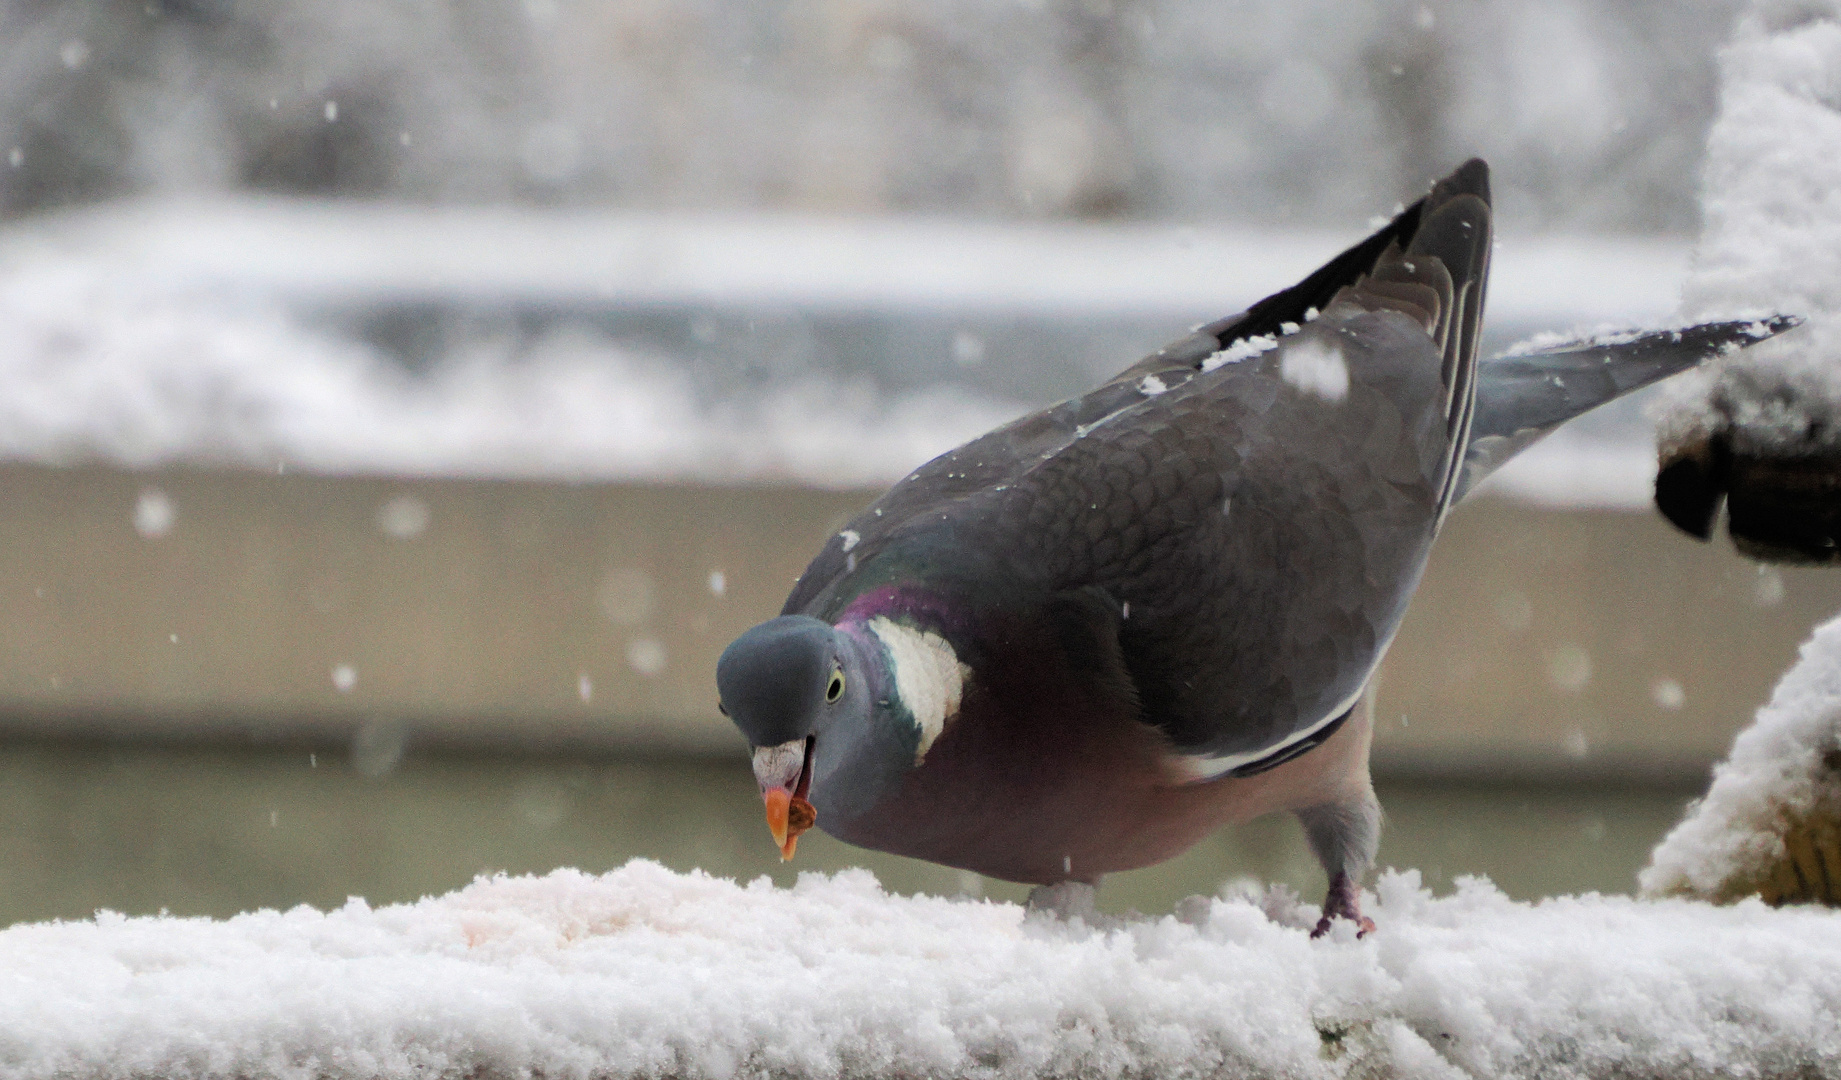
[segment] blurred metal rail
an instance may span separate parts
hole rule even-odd
[[[342,744],[385,757],[414,744],[596,752],[740,753],[740,740],[715,710],[713,660],[732,635],[775,612],[810,552],[873,492],[285,475],[184,469],[149,472],[12,465],[0,472],[0,730],[14,737],[187,739]],[[1755,568],[1722,544],[1699,545],[1647,513],[1549,510],[1483,500],[1454,515],[1384,671],[1378,709],[1376,769],[1387,776],[1680,781],[1702,774],[1761,703],[1813,624],[1841,609],[1841,571]]]

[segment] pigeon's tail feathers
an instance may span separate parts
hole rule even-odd
[[[1461,500],[1504,463],[1564,423],[1595,408],[1720,355],[1740,349],[1799,325],[1801,318],[1777,314],[1766,319],[1709,323],[1680,329],[1614,333],[1556,343],[1537,350],[1496,357],[1479,364],[1478,404],[1468,442],[1457,497]]]

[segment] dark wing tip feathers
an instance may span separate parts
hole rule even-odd
[[[1279,334],[1283,323],[1303,323],[1308,309],[1324,310],[1339,291],[1369,273],[1390,244],[1409,242],[1418,225],[1423,199],[1409,207],[1370,237],[1341,254],[1296,285],[1258,301],[1244,312],[1204,326],[1197,332],[1215,337],[1221,349],[1246,338]]]
[[[1240,314],[1204,326],[1197,332],[1213,336],[1221,349],[1246,338],[1279,334],[1283,323],[1303,323],[1308,310],[1324,311],[1340,291],[1372,275],[1391,248],[1409,251],[1420,229],[1424,209],[1429,205],[1437,209],[1458,196],[1469,195],[1480,199],[1486,211],[1490,203],[1488,167],[1482,159],[1472,158],[1435,184],[1429,195],[1413,203],[1371,236],[1342,253],[1296,285],[1262,299]]]
[[[1492,203],[1488,167],[1482,159],[1473,157],[1462,164],[1434,185],[1428,199],[1435,204],[1460,194],[1474,195],[1486,204]]]

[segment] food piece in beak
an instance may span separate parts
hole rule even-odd
[[[783,852],[784,858],[788,859],[792,857],[798,836],[813,827],[816,821],[816,811],[812,804],[803,797],[794,796],[790,802],[787,826],[787,839]]]
[[[809,737],[770,747],[759,747],[754,750],[753,767],[762,791],[769,830],[784,862],[793,858],[799,835],[813,827],[816,820],[816,810],[806,798],[811,780],[811,749],[815,740]]]

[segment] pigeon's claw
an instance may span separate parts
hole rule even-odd
[[[1346,874],[1338,872],[1331,880],[1322,911],[1322,916],[1311,934],[1312,939],[1320,938],[1329,932],[1336,917],[1346,918],[1357,924],[1357,938],[1375,931],[1376,927],[1372,920],[1361,913],[1359,903],[1359,891],[1353,878]]]
[[[1357,935],[1358,939],[1376,930],[1376,926],[1372,919],[1365,916],[1358,915],[1352,918],[1358,927]],[[1331,915],[1324,914],[1311,932],[1311,939],[1321,938],[1329,932],[1333,924]]]

